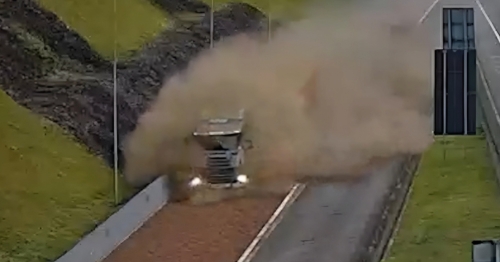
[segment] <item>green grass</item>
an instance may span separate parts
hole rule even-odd
[[[487,154],[486,142],[483,137],[447,137],[444,144],[442,139],[437,140],[431,148],[425,153],[413,185],[413,191],[394,243],[386,260],[388,262],[417,262],[440,261],[469,262],[471,257],[471,239],[496,238],[500,235],[500,199],[493,169]]]
[[[91,230],[115,210],[113,192],[113,178],[111,170],[99,158],[94,156],[54,124],[19,106],[6,93],[0,92],[0,189],[2,193],[0,200],[0,262],[39,262],[52,261],[74,245],[84,234]],[[55,12],[71,27],[85,37],[94,48],[106,57],[112,58],[114,45],[113,8],[113,0],[39,0],[43,6]],[[147,0],[118,1],[117,30],[117,51],[120,57],[124,57],[151,39],[165,26],[166,20],[165,14],[154,7]],[[121,184],[120,188],[127,197],[131,192]]]
[[[114,41],[116,40],[118,57],[125,58],[129,56],[132,51],[136,50],[145,43],[153,39],[161,29],[168,25],[169,20],[165,13],[152,5],[148,0],[117,0],[117,15],[115,16],[113,12],[113,0],[38,0],[43,6],[59,15],[63,21],[82,35],[96,50],[109,59],[113,57],[114,47]],[[273,18],[294,17],[300,16],[300,7],[304,5],[309,0],[272,0],[270,6],[268,0],[247,0],[243,2],[250,3],[266,13],[271,10]],[[230,0],[215,0],[216,7],[228,2]],[[114,27],[115,20],[117,25],[117,33],[115,40]],[[205,0],[209,4],[211,0]]]
[[[44,7],[59,15],[63,21],[86,38],[93,48],[109,59],[113,57],[115,37],[114,30],[114,24],[116,20],[117,29],[116,40],[118,57],[124,58],[147,42],[151,40],[169,23],[165,13],[155,7],[147,0],[116,0],[117,4],[117,11],[115,17],[114,10],[113,0],[38,0]]]
[[[1,162],[0,181],[0,262],[23,262],[51,261],[73,245],[77,239],[104,219],[114,210],[113,197],[113,178],[111,170],[99,159],[89,154],[87,150],[74,141],[54,124],[17,105],[6,93],[0,92],[0,158]]]
[[[295,18],[300,16],[301,7],[305,6],[311,0],[244,0],[243,2],[248,3],[254,6],[266,14],[271,12],[271,17],[276,19],[285,18]],[[215,6],[220,6],[226,3],[231,2],[230,0],[214,0]],[[210,4],[212,0],[204,0],[204,2]]]
[[[2,193],[0,199],[0,262],[39,262],[52,261],[75,244],[77,240],[116,209],[113,204],[113,177],[110,169],[98,158],[92,155],[54,124],[19,106],[4,93],[0,91],[0,189]],[[37,0],[45,7],[59,15],[61,19],[87,39],[93,48],[109,59],[113,56],[114,44],[114,29],[113,0]],[[123,58],[154,37],[168,22],[166,15],[154,7],[146,0],[118,0],[116,21],[118,32],[116,39],[118,56]],[[273,8],[287,8],[303,1],[277,1],[273,3]],[[266,8],[264,1],[253,1],[261,10]],[[124,193],[130,194],[130,189]]]

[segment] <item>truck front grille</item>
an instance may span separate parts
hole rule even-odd
[[[214,156],[207,156],[207,170],[206,179],[208,183],[213,184],[217,184],[232,183],[236,182],[236,170],[231,164],[231,159],[229,159],[224,155],[218,155]]]

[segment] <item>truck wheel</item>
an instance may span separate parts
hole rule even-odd
[[[189,201],[191,205],[205,205],[215,203],[220,201],[224,199],[225,197],[226,192],[224,190],[207,188],[199,188],[191,193]]]
[[[177,174],[176,173],[172,173],[168,178],[169,200],[172,202],[181,202],[189,200],[190,196],[190,191],[188,187],[188,183]]]

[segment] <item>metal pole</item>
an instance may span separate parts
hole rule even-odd
[[[452,33],[452,26],[451,13],[451,9],[448,13],[447,18],[448,28],[447,26],[448,36],[448,49],[452,49],[453,48],[452,43],[453,36]]]
[[[468,129],[468,111],[469,113],[468,106],[468,91],[469,87],[468,82],[468,75],[467,77],[468,71],[468,61],[467,57],[468,51],[466,48],[464,51],[464,88],[463,92],[464,98],[464,105],[463,103],[464,111],[464,134],[467,135],[469,134]]]
[[[213,48],[214,46],[214,0],[211,0],[210,17],[210,48]]]
[[[114,50],[113,73],[113,125],[114,147],[114,196],[115,204],[119,204],[119,193],[118,178],[119,174],[118,169],[118,128],[117,113],[118,115],[117,108],[117,49],[117,2],[118,1],[114,0],[113,6],[114,10]]]
[[[464,29],[463,27],[464,49],[464,63],[463,67],[464,77],[464,88],[463,92],[464,98],[464,134],[468,136],[468,91],[469,87],[468,82],[468,62],[467,58],[468,54],[468,47],[467,26],[467,12],[463,12],[463,23]]]
[[[447,128],[447,99],[447,91],[448,93],[447,84],[447,62],[446,64],[448,50],[444,48],[443,53],[443,104],[443,139],[442,137],[443,145],[443,160],[447,159],[446,158],[446,150],[447,146],[446,142]]]
[[[444,49],[444,67],[443,65],[444,71],[443,69],[444,75],[443,79],[444,84],[443,109],[444,115],[443,120],[444,118],[444,135],[446,135],[448,130],[447,129],[447,100],[448,96],[447,73],[447,53],[453,48],[452,43],[453,36],[452,33],[451,26],[452,28],[451,12],[451,11],[447,13],[447,21],[448,43],[448,47],[445,51]],[[443,8],[443,12],[445,11]]]
[[[495,240],[495,254],[496,262],[500,262],[500,240]]]
[[[447,62],[446,64],[448,50],[444,48],[443,53],[443,135],[446,135],[447,131],[447,95],[448,91],[447,84]]]
[[[268,41],[271,41],[272,35],[272,25],[271,21],[272,23],[271,12],[271,0],[268,0]]]

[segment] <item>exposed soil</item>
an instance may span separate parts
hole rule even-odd
[[[167,12],[172,15],[175,15],[176,13],[183,12],[202,13],[206,13],[210,11],[210,7],[207,4],[200,0],[150,0],[151,2]]]
[[[94,153],[101,156],[111,165],[113,157],[113,103],[113,81],[110,63],[93,50],[85,39],[69,28],[54,14],[40,7],[32,0],[0,0],[0,87],[18,103],[55,122],[77,138]],[[243,251],[280,202],[280,196],[230,200],[203,206],[193,206],[182,204],[173,204],[165,207],[110,256],[106,261],[208,261],[234,261]],[[164,79],[186,68],[188,62],[209,44],[210,31],[207,14],[199,20],[182,23],[182,27],[164,31],[152,42],[136,53],[133,58],[119,64],[118,83],[119,134],[121,139],[134,128],[138,117],[156,95]],[[229,4],[225,9],[215,12],[214,40],[244,32],[255,32],[265,28],[264,15],[256,9],[246,4]],[[171,13],[186,11],[200,13],[208,11],[203,5],[191,1],[195,6],[172,7]],[[166,3],[165,9],[176,1],[155,1]]]
[[[161,210],[108,257],[104,262],[158,262],[162,261],[189,262],[235,262],[257,234],[260,229],[267,221],[281,201],[282,197],[267,197],[265,198],[257,198],[235,199],[214,204],[199,206],[192,206],[177,204],[170,204]]]
[[[113,81],[110,64],[89,46],[86,40],[69,28],[54,14],[42,8],[32,0],[0,0],[0,67],[2,71],[0,75],[0,85],[16,102],[53,121],[68,131],[87,146],[94,153],[101,156],[112,166],[113,160]],[[206,17],[198,21],[192,21],[183,25],[182,31],[177,28],[166,30],[159,35],[156,40],[139,50],[133,58],[120,64],[118,75],[118,125],[120,142],[134,128],[138,117],[156,95],[164,79],[186,68],[188,62],[209,44],[209,24]],[[215,13],[215,39],[244,32],[254,32],[262,29],[264,15],[255,8],[246,4],[234,3]],[[176,1],[163,1],[174,6]],[[174,12],[181,7],[172,7]]]
[[[111,64],[107,61],[91,48],[89,44],[77,33],[69,28],[53,13],[42,8],[35,2],[31,0],[0,0],[0,5],[6,8],[0,8],[0,17],[21,23],[28,32],[39,37],[57,53],[71,58],[86,64],[92,65],[98,68],[105,67],[111,68]]]

